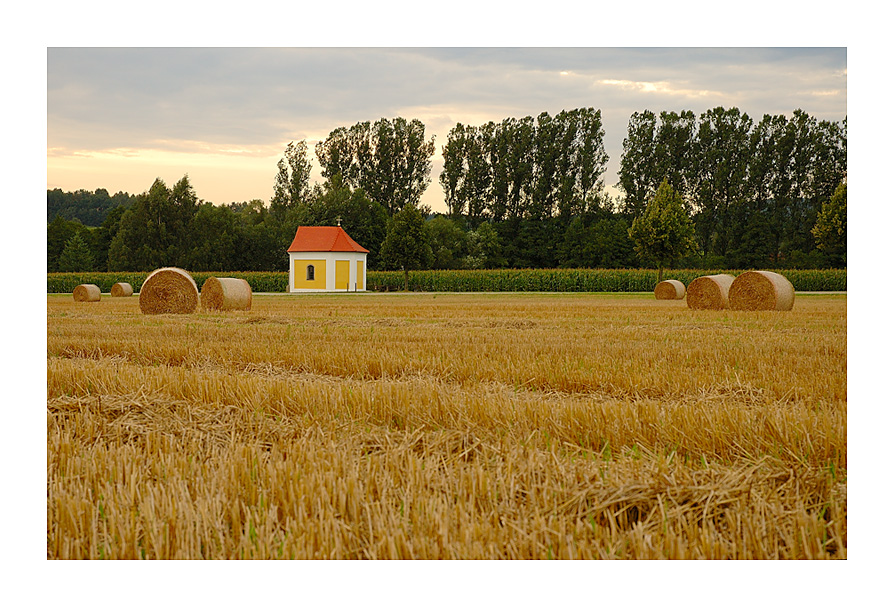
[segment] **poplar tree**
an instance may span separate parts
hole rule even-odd
[[[307,143],[303,140],[297,143],[290,142],[284,152],[284,157],[277,163],[278,171],[275,179],[274,194],[271,200],[271,211],[279,218],[284,218],[286,209],[294,209],[300,205],[308,202],[311,191],[309,180],[312,166],[308,156]]]
[[[434,137],[426,138],[424,124],[417,119],[409,120],[398,117],[391,120],[383,118],[372,124],[368,122],[358,123],[348,129],[341,127],[331,132],[325,140],[317,144],[315,150],[324,178],[330,178],[340,173],[346,184],[356,189],[361,188],[373,200],[393,215],[408,205],[418,206],[431,178],[432,156],[435,150]]]

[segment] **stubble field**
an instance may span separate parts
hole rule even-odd
[[[607,558],[820,559],[847,557],[846,296],[798,296],[792,312],[692,311],[681,301],[655,301],[651,295],[549,294],[427,294],[255,295],[251,311],[147,316],[140,313],[137,296],[76,304],[70,295],[47,296],[47,558],[66,558],[529,559]]]

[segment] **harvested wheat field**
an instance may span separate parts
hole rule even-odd
[[[47,558],[518,559],[839,559],[847,557],[846,296],[801,296],[791,312],[689,309],[684,301],[657,301],[652,294],[387,294],[253,295],[252,310],[143,316],[136,298],[111,299],[99,307],[81,307],[68,296],[48,296],[47,479]]]

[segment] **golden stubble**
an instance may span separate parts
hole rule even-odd
[[[799,296],[793,312],[693,311],[685,303],[634,296],[495,294],[322,295],[318,296],[254,296],[252,311],[142,316],[135,297],[82,305],[62,296],[48,296],[48,557],[53,558],[846,558],[846,299],[842,296]]]

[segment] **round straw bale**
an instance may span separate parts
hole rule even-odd
[[[116,297],[129,297],[133,295],[133,290],[132,286],[128,283],[124,282],[120,282],[114,284],[111,288],[111,296]]]
[[[73,291],[73,297],[75,302],[96,302],[100,301],[100,294],[101,296],[100,288],[94,284],[80,284]]]
[[[687,292],[686,288],[682,282],[677,280],[664,280],[657,284],[654,290],[655,298],[661,300],[679,300],[685,298]]]
[[[192,277],[184,270],[172,267],[167,267],[155,270],[147,276],[140,289],[139,296],[140,309],[143,314],[186,313],[191,313],[196,310],[199,300],[199,294],[197,286]]]
[[[793,286],[790,281],[780,274],[768,271],[748,271],[736,277],[731,286],[729,292],[730,308],[738,310],[770,310],[787,311],[793,308],[795,294]]]
[[[202,307],[207,310],[251,310],[252,289],[245,279],[209,277],[204,283],[201,292]]]
[[[728,294],[730,287],[734,280],[734,276],[727,274],[718,274],[699,277],[690,283],[687,289],[686,296],[688,307],[692,309],[702,309],[719,310],[729,308]]]

